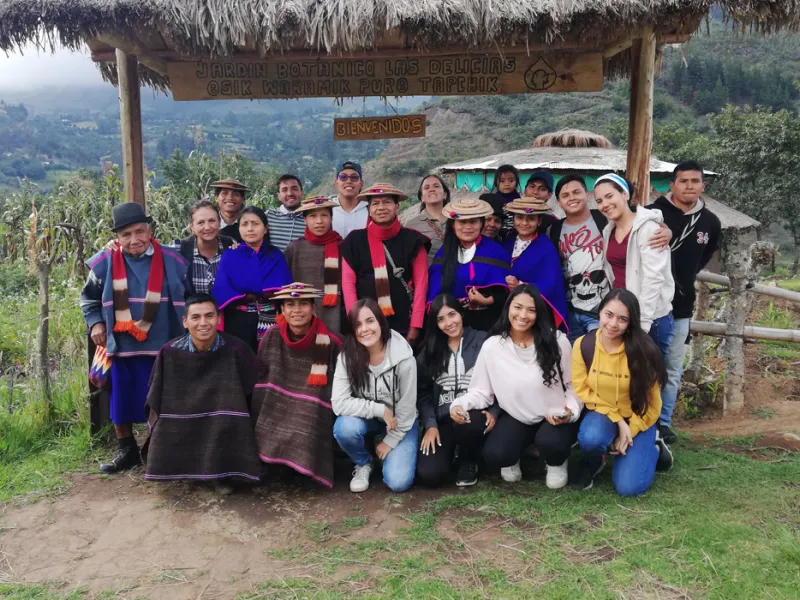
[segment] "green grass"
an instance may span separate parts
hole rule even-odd
[[[9,600],[81,600],[86,597],[85,592],[78,590],[63,593],[56,591],[57,585],[37,585],[33,586],[27,585],[8,585],[0,584],[0,599]]]
[[[791,279],[779,280],[776,282],[778,287],[792,291],[800,292],[800,276],[797,276]]]
[[[409,523],[395,538],[352,542],[329,535],[324,545],[315,544],[283,555],[291,564],[320,566],[302,577],[286,577],[263,582],[256,590],[239,596],[238,600],[269,598],[468,598],[532,598],[612,600],[618,598],[703,598],[711,600],[797,599],[800,591],[800,456],[763,452],[760,460],[712,446],[677,446],[677,466],[670,474],[658,475],[652,490],[641,498],[621,498],[614,493],[609,474],[601,475],[595,488],[587,492],[549,491],[538,481],[511,486],[484,478],[471,492],[446,494],[422,509],[405,515]],[[438,526],[443,519],[453,520],[459,533],[447,538]],[[736,440],[749,448],[756,440]]]
[[[756,320],[756,324],[765,327],[781,329],[800,329],[800,312],[783,310],[775,305],[774,301],[771,301],[768,307],[760,312]],[[800,359],[800,345],[791,342],[773,341],[760,341],[759,345],[761,354],[768,357],[793,362]],[[800,278],[796,281],[800,285]]]

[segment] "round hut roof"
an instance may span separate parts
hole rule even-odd
[[[613,148],[613,144],[605,137],[590,131],[575,129],[565,129],[554,132],[546,133],[538,136],[533,143],[534,148],[552,147],[571,148],[603,148],[608,149]]]

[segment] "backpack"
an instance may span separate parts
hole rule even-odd
[[[591,368],[594,356],[596,345],[596,335],[593,330],[582,337],[580,345],[580,351],[588,373]]]

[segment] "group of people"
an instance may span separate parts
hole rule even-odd
[[[522,187],[520,174],[511,164],[498,168],[492,193],[453,200],[446,182],[436,174],[424,177],[418,189],[419,207],[403,227],[398,216],[406,194],[389,184],[364,185],[360,164],[347,161],[337,169],[335,196],[304,197],[301,179],[288,173],[278,179],[279,208],[267,211],[246,204],[247,187],[233,179],[214,182],[214,201],[200,200],[189,210],[191,237],[162,245],[153,236],[151,220],[139,204],[127,203],[113,207],[115,240],[88,261],[90,272],[80,300],[91,337],[110,359],[110,410],[119,444],[118,455],[99,469],[112,474],[144,463],[147,480],[212,480],[220,493],[230,493],[236,480],[260,480],[264,463],[292,470],[331,488],[336,454],[343,453],[355,464],[350,490],[366,491],[374,467],[380,463],[384,482],[395,492],[405,491],[415,482],[437,487],[454,473],[457,486],[475,485],[481,464],[511,482],[521,480],[520,458],[532,447],[547,465],[546,486],[590,488],[609,455],[614,455],[613,481],[620,495],[638,495],[649,489],[657,470],[671,469],[671,418],[679,386],[694,300],[694,279],[718,247],[721,225],[699,197],[704,189],[703,168],[690,160],[675,167],[669,193],[645,208],[631,206],[632,185],[614,172],[597,179],[592,190],[599,210],[589,210],[587,182],[575,174],[556,180],[548,171],[534,171]],[[132,423],[148,422],[148,438],[140,450],[133,434]],[[576,441],[584,456],[569,478],[568,460]],[[549,203],[553,193],[566,218],[555,218]]]

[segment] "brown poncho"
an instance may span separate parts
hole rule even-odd
[[[256,425],[256,439],[260,459],[267,463],[283,464],[331,488],[333,484],[333,465],[334,453],[332,432],[334,417],[330,403],[333,375],[341,342],[333,334],[328,346],[327,383],[324,387],[310,385],[308,381],[315,354],[313,332],[298,340],[283,337],[281,328],[275,327],[268,331],[259,348],[258,357],[260,376],[253,395],[254,405],[258,407],[259,415]]]
[[[325,246],[312,244],[305,239],[298,239],[290,243],[286,249],[284,254],[294,281],[299,282],[305,282],[319,289],[324,289],[325,283],[325,263],[324,250]],[[341,290],[339,289],[336,306],[322,306],[322,299],[316,299],[315,304],[316,314],[325,324],[330,332],[336,335],[340,335],[343,309]]]
[[[255,357],[248,346],[232,335],[220,333],[222,346],[212,352],[188,352],[175,340],[161,348],[153,368],[145,411],[148,424],[147,456],[145,478],[149,480],[212,480],[232,477],[258,481],[261,469],[253,428],[256,415],[251,416],[250,405],[251,396],[258,372]]]

